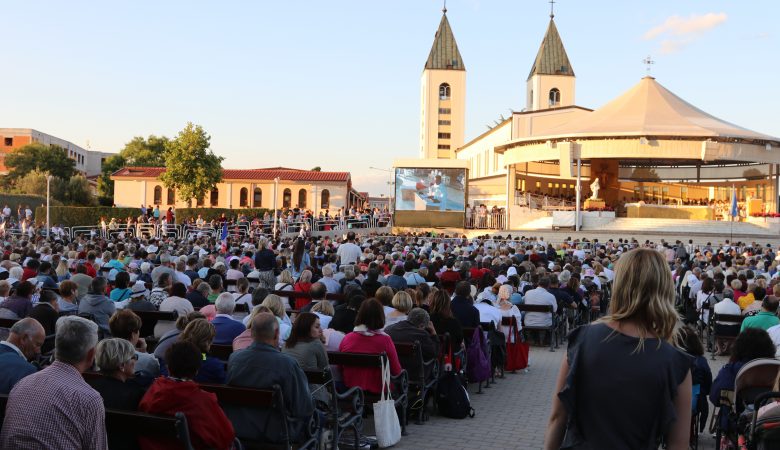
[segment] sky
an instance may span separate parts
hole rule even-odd
[[[225,158],[224,168],[288,167],[351,172],[355,188],[376,195],[387,193],[393,159],[418,157],[420,76],[442,14],[441,0],[228,1],[165,1],[101,2],[97,1],[6,1],[0,9],[0,53],[4,62],[0,74],[0,127],[33,128],[95,150],[117,152],[135,136],[163,135],[172,137],[190,121],[202,125],[211,136],[211,150]],[[780,3],[769,1],[670,0],[638,1],[596,0],[562,0],[555,2],[555,20],[577,78],[576,104],[591,108],[602,106],[637,83],[647,73],[642,59],[653,56],[652,75],[665,87],[708,113],[747,128],[780,137],[778,73],[780,69],[780,34],[774,21],[780,11]],[[525,106],[525,82],[549,21],[550,4],[543,0],[449,0],[447,14],[467,69],[466,142],[487,130],[487,125]]]

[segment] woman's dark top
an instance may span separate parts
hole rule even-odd
[[[458,320],[453,317],[445,317],[438,313],[430,314],[430,319],[433,324],[437,334],[442,335],[445,333],[449,333],[453,352],[458,352],[463,341],[463,330]]]
[[[341,309],[337,309],[332,319],[329,324],[328,328],[334,329],[346,334],[353,331],[355,325],[354,324],[357,313],[354,309],[345,308]]]
[[[186,299],[192,304],[194,308],[201,308],[210,304],[207,298],[201,294],[199,290],[195,290],[186,294]]]
[[[205,356],[199,369],[194,379],[195,382],[205,383],[224,384],[226,380],[226,374],[224,362],[213,356]],[[162,376],[169,376],[169,374],[164,359],[160,361],[160,371]]]
[[[141,300],[132,300],[126,304],[126,308],[135,311],[157,311],[157,309],[152,303],[145,299]]]
[[[635,352],[639,339],[616,332],[602,322],[575,329],[569,336],[568,358],[569,370],[563,390],[558,395],[568,413],[567,431],[562,448],[589,449],[658,449],[658,439],[667,434],[676,419],[674,400],[679,386],[691,370],[693,358],[664,341],[659,345],[659,339],[646,339],[642,351]]]
[[[87,380],[88,384],[99,393],[103,399],[105,408],[134,411],[138,410],[138,405],[145,392],[143,388],[131,380],[124,382],[112,377],[106,376]]]

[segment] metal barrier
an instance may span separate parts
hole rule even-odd
[[[506,229],[506,214],[503,212],[497,212],[495,213],[489,212],[485,215],[480,215],[477,211],[477,214],[466,217],[466,229],[486,229],[501,230]]]
[[[187,225],[181,226],[180,238],[184,239],[188,239],[191,235],[195,235],[195,237],[199,237],[205,235],[214,237],[218,237],[218,231],[213,227],[200,227]]]

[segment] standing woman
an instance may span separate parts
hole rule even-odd
[[[567,358],[562,362],[545,439],[545,449],[572,448],[606,448],[656,449],[660,439],[666,437],[667,450],[688,449],[691,415],[691,373],[692,359],[673,345],[680,325],[674,306],[674,287],[670,271],[662,254],[650,249],[636,249],[622,255],[616,264],[614,287],[608,315],[593,324],[577,328],[570,334]]]

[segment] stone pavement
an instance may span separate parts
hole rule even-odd
[[[556,378],[565,350],[565,345],[551,353],[548,348],[532,347],[530,359],[531,365],[529,372],[508,373],[488,389],[483,389],[483,394],[476,394],[476,385],[469,387],[470,398],[476,411],[476,417],[459,420],[445,418],[432,414],[429,421],[422,425],[416,425],[411,419],[407,428],[408,433],[394,449],[428,449],[467,450],[538,449],[542,448]],[[714,439],[706,432],[700,435],[700,449],[714,449]],[[726,359],[720,357],[715,361],[710,361],[714,377]],[[373,434],[372,416],[366,419],[364,433]]]

